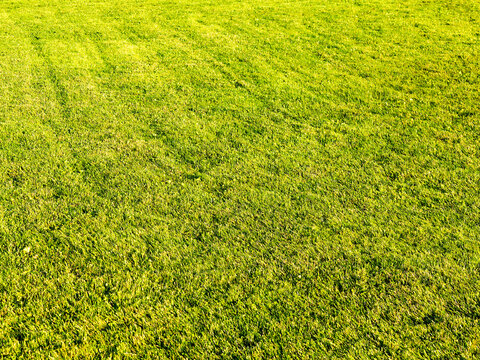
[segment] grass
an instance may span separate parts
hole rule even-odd
[[[144,0],[12,0],[0,2],[0,355],[8,359],[142,359],[171,358],[208,359],[478,359],[480,355],[480,4],[474,0],[312,0],[298,1],[276,0]]]

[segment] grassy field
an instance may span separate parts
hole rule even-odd
[[[243,0],[72,0],[8,0],[0,2],[0,357],[20,359],[183,359],[480,359],[480,3],[475,0]]]

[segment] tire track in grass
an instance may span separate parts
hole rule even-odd
[[[18,118],[16,122],[23,127],[32,126],[38,127],[38,133],[45,134],[44,139],[50,141],[41,145],[46,147],[46,151],[57,151],[62,154],[67,154],[67,157],[70,158],[70,153],[64,143],[58,141],[58,133],[50,120],[46,120],[44,111],[47,112],[49,111],[42,105],[37,102],[32,104],[36,107],[33,113],[28,106],[27,108],[28,112],[23,114],[22,119],[27,121],[20,122]],[[16,55],[20,58],[24,58],[22,62],[16,64],[22,64],[22,68],[12,70],[20,72],[26,79],[30,79],[30,71],[35,63],[29,56],[32,45],[29,38],[12,18],[10,14],[6,13],[8,23],[8,27],[17,39],[17,45],[23,52]],[[28,89],[22,92],[36,92],[35,85],[35,77],[33,80],[24,84]],[[33,98],[29,97],[23,100],[28,103],[40,98],[37,96]],[[24,145],[28,147],[29,153],[37,149],[33,149],[26,140]],[[35,122],[29,121],[35,113]],[[25,112],[22,108],[21,113]],[[57,157],[53,156],[54,160]]]
[[[79,294],[83,291],[88,291],[92,298],[98,298],[99,294],[97,289],[91,287],[91,283],[82,286],[82,281],[89,278],[93,271],[97,272],[95,279],[111,282],[114,275],[124,280],[134,275],[124,272],[127,252],[137,251],[137,234],[130,234],[130,239],[118,230],[119,217],[102,226],[116,228],[110,232],[117,231],[117,236],[114,240],[121,238],[118,244],[112,244],[102,231],[99,236],[96,231],[101,230],[101,224],[95,218],[79,224],[84,218],[68,214],[63,202],[74,202],[68,206],[87,206],[92,203],[100,207],[105,203],[98,195],[88,178],[82,176],[76,171],[83,161],[89,161],[88,151],[74,148],[76,142],[86,135],[74,133],[62,134],[62,125],[71,126],[74,130],[79,128],[74,121],[75,103],[68,91],[68,87],[62,84],[62,78],[40,39],[33,38],[35,33],[27,31],[29,22],[21,24],[16,24],[17,37],[25,41],[25,50],[38,56],[32,56],[31,62],[38,67],[35,75],[45,81],[45,88],[34,95],[41,97],[50,97],[54,101],[54,105],[48,104],[55,116],[38,123],[48,130],[53,146],[62,150],[65,161],[61,161],[50,153],[43,154],[56,165],[64,167],[68,177],[74,180],[73,184],[60,177],[52,179],[72,186],[71,193],[66,195],[65,200],[59,199],[52,203],[60,205],[51,211],[63,217],[71,217],[66,226],[72,237],[71,241],[63,235],[59,240],[55,231],[63,231],[64,220],[59,225],[60,229],[47,229],[42,235],[47,239],[37,247],[42,253],[39,259],[43,259],[49,254],[49,266],[39,265],[32,274],[37,274],[45,269],[38,277],[36,281],[45,281],[50,285],[42,287],[42,294],[33,293],[42,299],[48,298],[48,294],[55,298],[66,298],[69,302],[69,308],[81,309],[82,303],[79,299],[73,299],[66,290],[70,285]],[[48,305],[46,310],[55,314],[65,306],[55,302]],[[73,281],[68,276],[69,269],[74,269],[76,278],[83,278],[80,282]],[[21,283],[32,284],[33,280],[29,277],[22,276]],[[112,313],[108,310],[104,310],[101,315],[111,317]],[[53,332],[55,324],[49,324],[48,331]],[[60,289],[53,288],[50,284],[60,284]],[[85,315],[80,315],[76,322],[84,320]],[[52,244],[48,239],[56,238],[57,243]],[[41,175],[45,175],[45,169],[39,168]],[[10,283],[16,283],[13,274]],[[61,135],[66,135],[66,139],[60,140]],[[152,246],[140,244],[142,248]],[[40,317],[46,312],[39,311]],[[71,330],[70,324],[65,327]],[[34,229],[33,236],[38,233]],[[130,168],[123,171],[131,172]]]
[[[274,87],[270,76],[266,75],[273,72],[276,78],[283,79],[289,81],[284,70],[280,65],[290,62],[285,61],[290,57],[276,51],[272,52],[274,56],[268,57],[265,53],[265,49],[259,48],[252,50],[251,56],[247,58],[244,53],[238,54],[234,51],[228,50],[224,44],[217,43],[211,44],[217,40],[210,40],[201,36],[203,23],[195,22],[200,27],[180,27],[181,34],[186,35],[182,38],[193,50],[201,52],[214,69],[221,73],[228,82],[237,88],[247,92],[253,98],[261,101],[269,111],[274,114],[281,115],[295,129],[305,126],[305,120],[311,118],[307,114],[303,115],[293,112],[285,107],[275,103],[275,99],[279,97],[283,89]],[[234,29],[240,29],[243,40],[248,42],[251,34],[260,35],[252,31],[251,26],[246,31],[247,24],[242,23],[240,26],[238,23]],[[311,89],[305,89],[306,83],[301,89],[301,93],[318,102],[318,94]],[[234,58],[233,65],[241,60],[243,69],[235,69],[225,63],[226,59],[230,60]],[[217,24],[223,28],[221,34],[238,34],[221,24]],[[248,80],[256,80],[249,83],[245,83],[242,78],[248,68]],[[262,72],[259,66],[269,71]],[[253,82],[257,84],[255,87],[250,84]],[[272,53],[269,48],[270,56]]]
[[[181,43],[187,45],[183,48],[180,49],[186,53],[193,52],[201,55],[202,59],[206,59],[210,69],[219,70],[214,64],[220,64],[225,71],[224,73],[220,72],[226,80],[230,82],[230,86],[236,78],[235,71],[230,72],[228,66],[220,58],[220,60],[213,54],[203,47],[201,42],[197,39],[192,37],[182,37],[183,42]],[[119,32],[123,34],[133,25],[127,19],[123,24],[119,24]],[[221,169],[222,168],[221,164],[215,164],[205,170],[213,173],[221,170],[215,170],[215,168]],[[134,33],[140,38],[144,37],[141,29],[135,29]],[[258,99],[260,96],[255,92],[247,92],[251,98]],[[234,91],[241,91],[244,89],[240,86],[235,86]],[[135,41],[135,37],[128,37],[128,40],[133,43]],[[182,81],[189,81],[188,74],[185,74],[188,76]],[[271,110],[271,106],[266,108]],[[180,32],[182,34],[180,29],[176,33]],[[262,98],[267,95],[261,95]],[[202,69],[206,72],[208,70]],[[257,158],[259,155],[257,151]],[[272,185],[270,183],[267,187]],[[199,75],[199,72],[195,73]],[[249,150],[252,151],[251,147]],[[251,158],[246,160],[251,160]]]
[[[159,114],[171,115],[171,110],[166,113],[165,105],[158,109],[158,105],[151,102],[146,107],[144,102],[147,98],[141,92],[130,95],[127,102],[130,110],[136,112],[140,105],[141,117],[145,118],[149,128],[153,130],[155,136],[162,135],[155,140],[161,140],[166,147],[170,149],[176,149],[171,154],[180,162],[183,168],[182,173],[191,173],[189,169],[193,164],[182,155],[178,153],[178,144],[168,135],[169,131],[160,130],[155,126],[152,127],[151,123],[152,117],[158,118]],[[106,26],[106,23],[102,21],[102,28],[106,27],[115,34],[114,39],[128,43],[134,48],[142,47],[143,52],[135,52],[145,57],[156,57],[157,50],[151,51],[147,48],[143,48],[143,42],[139,45],[138,41],[143,41],[144,37],[141,32],[131,26],[124,26],[118,23],[117,18],[113,17],[114,20]],[[107,54],[108,45],[97,36],[91,36],[92,32],[83,25],[79,24],[84,37],[93,43],[106,66],[107,71],[115,74],[117,66]],[[158,66],[168,79],[173,79],[178,78],[177,73],[170,68],[163,66],[157,61],[153,66]],[[124,94],[123,90],[117,88],[111,89],[110,90],[118,96]],[[169,89],[178,96],[178,90],[174,90],[173,82]],[[153,91],[158,91],[163,89],[154,85]],[[183,105],[175,105],[173,111],[179,110],[176,108]],[[168,127],[175,125],[171,122],[170,125],[164,124]],[[173,94],[165,94],[166,97]],[[147,131],[143,130],[144,136]],[[143,89],[144,93],[148,90]],[[139,88],[143,87],[139,84]],[[182,94],[180,97],[186,95]]]
[[[132,45],[132,46],[137,44],[135,40],[137,40],[138,35],[142,32],[137,30],[133,35],[128,32],[129,29],[125,29],[122,25],[115,22],[113,22],[111,26],[116,26],[117,29],[120,29],[115,33],[119,34],[119,37],[123,39]],[[179,153],[177,158],[184,164],[195,167],[195,163],[191,162],[183,157],[181,151],[183,150],[178,148],[178,144],[175,144],[172,138],[172,142],[168,144],[173,148],[177,150]],[[136,101],[136,98],[132,98],[133,101]],[[168,141],[168,135],[166,135],[167,139]],[[141,34],[139,37],[143,37]],[[148,111],[152,111],[150,108]],[[188,174],[187,177],[188,178]]]
[[[205,58],[210,65],[209,68],[222,74],[229,84],[233,84],[239,91],[243,90],[250,94],[251,98],[259,100],[266,104],[267,95],[263,96],[260,92],[255,92],[251,89],[245,86],[235,72],[229,70],[229,69],[222,60],[212,54],[207,50],[201,47],[201,43],[198,41],[198,37],[193,36],[190,32],[187,37],[183,36],[180,40],[188,47],[182,50],[187,52],[193,50],[202,54],[202,58]],[[131,45],[136,45],[135,40],[141,40],[149,37],[141,31],[142,30],[135,27],[135,23],[128,19],[121,22],[121,21],[114,24],[118,30],[118,34],[120,34],[124,40],[128,41]],[[173,35],[186,33],[182,29],[178,29]],[[295,118],[292,114],[288,114],[284,111],[285,117]],[[271,106],[268,107],[272,110]]]
[[[171,183],[170,175],[176,177],[181,176],[171,163],[170,159],[166,158],[166,166],[162,154],[162,147],[157,139],[149,139],[155,150],[149,149],[149,154],[158,151],[162,165],[155,161],[147,160],[146,155],[139,163],[139,158],[135,158],[134,169],[123,166],[118,166],[121,158],[117,157],[113,160],[115,165],[106,170],[111,176],[111,180],[117,182],[117,186],[105,183],[105,179],[97,179],[92,173],[98,172],[94,167],[96,160],[92,152],[96,153],[98,149],[77,149],[73,146],[83,137],[73,134],[66,137],[70,137],[69,146],[72,153],[76,160],[72,167],[76,169],[82,168],[85,163],[94,162],[88,166],[90,170],[82,172],[83,183],[87,184],[91,192],[95,194],[96,198],[103,198],[102,203],[109,208],[114,204],[115,199],[110,203],[110,194],[114,197],[120,196],[118,189],[127,187],[127,179],[139,184],[156,185],[156,190],[148,196],[155,197],[157,202],[164,202],[164,194],[169,192],[161,190]],[[117,89],[113,89],[109,86],[105,86],[100,89],[110,95],[118,102],[108,103],[109,107],[108,111],[109,117],[121,119],[116,133],[120,138],[120,142],[130,140],[128,134],[133,135],[132,140],[143,141],[142,134],[143,125],[137,117],[133,117],[129,112],[130,102],[136,103],[136,98],[123,93]],[[105,77],[105,73],[100,73],[102,81],[109,80],[109,76],[116,74],[116,68],[115,57],[109,57],[102,39],[101,33],[96,32],[98,36],[87,36],[86,26],[82,23],[83,17],[76,18],[66,17],[62,24],[71,28],[75,28],[76,41],[80,43],[85,41],[94,46],[98,56],[104,64],[106,73],[110,75]],[[71,111],[64,113],[62,117],[63,121],[75,127],[72,121],[75,114],[75,95],[71,95],[73,104],[69,105],[70,98],[67,87],[61,84],[62,79],[56,70],[53,60],[49,60],[54,72],[52,81],[58,81],[61,86],[59,91],[67,106]],[[150,209],[141,219],[155,223],[154,228],[158,228],[160,224],[172,222],[172,212],[166,210],[162,205],[155,209]],[[108,146],[109,142],[102,143],[101,139],[96,140],[88,139],[94,142],[98,141],[97,147],[100,151]],[[138,205],[128,200],[123,207],[129,205],[134,212]],[[118,219],[112,219],[111,225],[117,227],[121,225]],[[99,136],[93,133],[93,129],[88,129],[87,136],[90,132],[95,138]],[[109,37],[123,39],[115,32],[113,36],[107,35]],[[137,239],[127,242],[124,248],[128,247]],[[48,51],[42,48],[43,53],[48,57]],[[115,146],[121,146],[118,141],[111,144]],[[132,197],[130,191],[125,191],[126,195]],[[170,218],[164,217],[165,213],[169,214]],[[102,104],[96,104],[96,107],[102,107]],[[145,212],[145,207],[139,209]],[[174,170],[174,174],[167,173]],[[172,228],[179,228],[178,224]],[[122,234],[118,233],[119,238]]]
[[[59,106],[52,108],[58,111],[59,118],[52,116],[44,122],[50,129],[55,140],[55,146],[61,147],[65,156],[65,160],[62,165],[68,176],[73,182],[70,195],[66,195],[69,202],[73,202],[66,208],[62,206],[59,210],[58,216],[70,218],[70,224],[66,226],[67,231],[72,231],[77,226],[79,221],[88,221],[92,228],[83,228],[81,237],[76,236],[76,241],[81,238],[91,240],[86,242],[82,242],[82,246],[86,246],[93,255],[104,257],[106,253],[116,257],[122,254],[110,251],[114,248],[108,239],[95,231],[100,225],[101,218],[97,216],[98,211],[109,211],[109,198],[103,198],[100,191],[94,187],[94,183],[82,171],[84,164],[89,162],[88,153],[75,146],[83,143],[81,138],[85,135],[80,132],[80,135],[76,134],[79,128],[74,121],[70,96],[67,89],[63,84],[57,69],[44,47],[40,37],[28,22],[19,23],[14,21],[16,27],[29,44],[43,66],[40,66],[40,73],[44,73],[52,88],[55,102]],[[118,216],[110,220],[112,226],[118,226]],[[56,178],[51,180],[55,182],[67,184],[64,179]],[[82,208],[87,207],[79,212],[75,208],[76,203]],[[94,176],[98,175],[98,170],[94,168]],[[68,241],[67,248],[74,244]],[[79,199],[81,193],[82,205]],[[63,236],[61,241],[67,241]],[[62,222],[60,230],[64,227]],[[86,214],[81,212],[88,211]],[[73,213],[69,214],[72,209]]]
[[[220,73],[226,79],[228,83],[235,83],[236,91],[243,91],[244,93],[248,93],[250,98],[256,100],[260,98],[264,100],[265,98],[250,90],[245,91],[245,90],[238,80],[239,77],[235,75],[235,73],[228,70],[228,67],[224,63],[214,56],[207,50],[200,48],[200,44],[195,39],[182,37],[182,44],[187,45],[186,49],[180,48],[187,53],[193,50],[201,54],[202,58],[207,59],[208,68]],[[119,32],[123,34],[127,28],[127,30],[135,25],[127,21],[122,24],[119,24]],[[142,38],[142,30],[136,30],[135,33],[139,34]],[[155,131],[159,131],[156,124],[153,124]],[[177,146],[172,143],[171,146],[175,148]],[[131,37],[128,37],[131,42],[133,41]],[[188,72],[183,75],[189,76]],[[183,81],[189,81],[188,78]],[[179,30],[174,33],[179,33]],[[182,156],[182,161],[185,161]],[[193,76],[196,73],[192,73]]]
[[[204,44],[190,31],[187,36],[182,36],[182,44],[186,44],[186,48],[180,48],[187,53],[193,51],[200,53],[202,58],[206,59],[210,69],[217,71],[231,84],[238,81],[239,78],[234,71],[228,71],[231,69],[223,62],[223,58],[219,59],[217,56],[200,45]],[[135,24],[134,22],[128,21],[131,19],[126,19],[123,23],[117,24],[120,34],[124,34],[128,31],[130,31]],[[252,99],[261,99],[264,104],[266,103],[267,95],[262,94],[258,91],[252,91],[251,89],[247,89],[246,91]],[[136,38],[144,38],[147,36],[143,34],[141,29],[133,28],[135,30],[133,35],[125,37],[133,44]],[[246,89],[241,86],[234,86],[238,89],[234,91],[243,91]],[[184,34],[183,28],[174,32],[177,34]],[[275,112],[271,105],[266,107],[271,111]],[[292,118],[291,114],[284,114],[286,118]],[[303,126],[303,122],[298,121],[298,126]],[[183,81],[189,81],[188,77]]]
[[[144,116],[149,117],[155,113],[165,111],[165,106],[161,106],[157,103],[147,101],[150,90],[156,91],[165,90],[153,83],[151,89],[146,89],[144,84],[140,84],[134,81],[134,64],[128,63],[121,63],[121,57],[115,57],[115,51],[120,50],[113,48],[117,42],[124,42],[130,45],[133,50],[134,54],[139,56],[149,68],[147,69],[152,72],[146,75],[152,75],[161,72],[168,79],[176,78],[177,74],[171,69],[162,65],[160,62],[146,63],[152,58],[156,57],[156,53],[143,43],[144,39],[141,35],[134,27],[124,28],[117,24],[117,18],[113,16],[113,21],[107,23],[98,16],[92,21],[87,24],[81,21],[70,22],[80,31],[76,34],[82,39],[89,42],[94,46],[99,57],[102,61],[104,65],[104,70],[110,79],[109,84],[105,89],[116,99],[118,99],[129,111],[128,115],[132,116],[136,120],[133,124],[141,130],[137,133],[142,138],[147,137],[151,138],[151,134],[148,134],[149,127],[144,126],[144,122],[139,122],[139,116],[134,116],[134,114],[144,112]],[[131,71],[130,75],[131,77],[129,85],[136,87],[138,91],[128,92],[121,88],[119,82],[129,75],[127,71]],[[162,94],[166,97],[171,94]],[[140,44],[136,40],[142,41]],[[164,144],[168,146],[172,144]]]
[[[260,136],[262,141],[266,142],[276,147],[273,143],[278,143],[278,139],[275,139],[277,133],[283,135],[288,128],[292,129],[295,133],[300,134],[305,127],[310,125],[305,120],[308,114],[298,114],[285,107],[278,106],[270,95],[271,92],[263,90],[271,90],[275,91],[270,80],[265,77],[259,86],[251,86],[251,84],[244,84],[242,80],[243,69],[237,69],[237,71],[226,63],[227,54],[224,46],[218,44],[220,51],[212,52],[212,46],[208,46],[209,42],[202,38],[198,32],[180,27],[179,33],[183,34],[182,39],[186,45],[190,47],[191,51],[201,54],[202,59],[206,59],[208,66],[223,77],[231,87],[231,92],[243,92],[251,99],[262,104],[264,108],[255,109],[256,113],[261,112],[268,117],[261,123],[252,123],[248,120],[243,125],[248,128],[261,126],[264,130],[259,130],[258,136]],[[255,146],[254,144],[258,143],[258,138],[251,143],[254,147],[258,157],[259,153],[269,158],[268,162],[278,158],[281,153],[286,154],[288,150],[271,149]],[[255,69],[249,73],[250,77],[258,75],[263,77],[265,75],[258,70],[248,58],[244,63],[244,68],[251,67]],[[278,69],[270,67],[272,71],[279,73]],[[268,63],[267,59],[263,58],[263,63]],[[315,140],[305,140],[310,142]],[[287,138],[283,141],[289,141]],[[314,97],[313,93],[309,94]],[[197,74],[201,74],[200,70]],[[252,147],[249,151],[253,151]]]
[[[129,42],[133,45],[135,45],[135,39],[130,36],[123,31],[119,31],[118,34],[120,34],[119,38],[124,38],[126,37]],[[99,48],[99,52],[103,53],[102,54],[101,57],[102,57],[107,61],[111,60],[103,54],[104,52],[105,51]],[[202,52],[202,55],[207,57],[207,58],[211,56],[204,55],[209,53]],[[76,23],[72,23],[72,26],[77,26],[77,24]],[[113,63],[110,63],[109,67],[112,68],[113,64],[112,66]],[[100,41],[98,46],[102,46],[103,45]],[[134,101],[136,101],[136,99],[134,98],[130,98]],[[151,108],[147,111],[151,112]]]
[[[58,80],[58,76],[45,73],[43,62],[34,49],[29,35],[9,16],[1,22],[14,36],[8,40],[16,45],[7,49],[7,56],[14,60],[8,70],[13,76],[24,80],[9,91],[10,99],[2,98],[0,103],[4,101],[24,102],[32,107],[22,108],[15,113],[16,117],[9,123],[8,130],[0,133],[2,144],[0,156],[6,158],[1,163],[0,170],[19,170],[21,179],[11,186],[7,183],[2,188],[0,207],[5,206],[8,230],[0,233],[0,242],[3,250],[0,257],[3,265],[0,274],[3,286],[0,292],[2,305],[9,308],[4,324],[0,325],[0,332],[8,338],[15,338],[19,343],[18,353],[4,342],[6,353],[18,355],[32,346],[41,332],[54,334],[55,324],[51,323],[38,328],[38,319],[47,319],[61,308],[68,309],[63,300],[70,294],[65,290],[70,284],[69,269],[83,267],[82,260],[87,262],[75,236],[65,236],[64,231],[76,232],[79,221],[84,220],[71,212],[78,202],[80,193],[83,200],[88,201],[88,189],[79,181],[79,177],[72,168],[76,160],[67,142],[59,139],[59,124],[55,120],[65,121],[66,113],[57,107],[55,91],[62,93],[45,79],[53,76]],[[93,256],[102,256],[102,251],[97,251],[86,242],[86,246]],[[36,86],[40,79],[43,85],[40,91]],[[49,97],[53,104],[43,104]],[[34,314],[26,316],[27,311]],[[23,95],[18,99],[14,95]]]
[[[101,31],[105,29],[109,29],[113,41],[124,41],[137,48],[137,44],[130,34],[117,30],[118,28],[112,24],[108,24],[97,17],[96,22],[95,30],[81,22],[75,23],[79,31],[79,35],[83,40],[91,43],[95,48],[105,67],[105,71],[111,79],[106,89],[114,98],[119,100],[121,104],[126,106],[128,113],[124,115],[132,116],[131,124],[139,129],[136,133],[139,138],[148,138],[150,143],[153,143],[155,148],[164,150],[169,147],[173,147],[173,142],[162,141],[163,146],[159,146],[159,138],[153,138],[149,132],[150,126],[145,127],[144,123],[138,121],[145,117],[149,117],[158,110],[158,105],[150,103],[153,107],[145,106],[146,90],[141,85],[137,85],[142,93],[127,93],[122,89],[117,88],[115,84],[119,77],[118,66],[112,57],[108,55],[109,45],[104,37],[107,33]],[[172,171],[174,165],[169,161],[165,164],[159,164],[153,160],[149,160],[156,168],[160,167],[164,169],[166,167]],[[174,71],[161,67],[162,72],[167,72],[167,77],[171,78],[175,76]],[[153,55],[147,51],[143,56]],[[128,74],[126,73],[121,73],[120,78]],[[182,172],[189,172],[185,167]],[[140,116],[133,116],[139,112]]]
[[[67,91],[60,81],[55,68],[52,62],[50,57],[46,54],[42,45],[41,38],[34,32],[30,32],[30,41],[38,56],[44,63],[46,67],[47,76],[51,84],[53,85],[56,97],[57,102],[60,106],[60,111],[62,116],[64,120],[68,120],[71,116],[71,109],[68,103],[68,95]]]
[[[44,46],[44,42],[37,29],[26,21],[22,22],[13,18],[15,16],[9,13],[9,17],[12,18],[12,24],[18,31],[21,37],[25,39],[33,50],[40,62],[44,64],[39,69],[41,74],[42,70],[46,74],[46,79],[52,86],[53,92],[55,97],[55,101],[58,105],[58,110],[62,119],[61,123],[65,126],[68,124],[72,114],[72,109],[69,103],[69,95],[67,90],[60,80],[60,77],[50,57],[45,50]],[[46,122],[56,135],[57,138],[60,138],[60,130],[59,123],[52,120],[52,118],[46,121]],[[69,143],[68,146],[71,151],[71,146]],[[48,93],[44,96],[48,98]]]
[[[173,150],[176,159],[180,161],[176,163],[178,167],[179,164],[183,169],[180,174],[177,174],[175,182],[186,181],[195,187],[198,185],[191,182],[197,176],[188,174],[190,173],[189,167],[193,166],[193,164],[185,160],[181,154],[178,154]],[[106,48],[104,43],[98,39],[101,38],[96,36],[94,38],[90,37],[87,30],[83,26],[83,32],[85,36],[93,41],[96,45],[101,57],[109,63],[111,60],[105,53]],[[116,38],[121,39],[129,43],[133,46],[138,45],[135,41],[135,34],[129,34],[124,31],[115,31]],[[161,138],[163,143],[173,149],[178,149],[177,148],[178,144],[176,144],[173,138],[170,138],[167,134]],[[145,117],[149,114],[154,114],[154,109],[147,107]],[[129,99],[134,103],[141,100],[136,97],[130,97]],[[179,199],[177,198],[173,200],[174,206],[178,206]],[[110,23],[109,29],[118,29],[118,27],[112,26]],[[175,75],[172,70],[168,69],[172,76]],[[115,67],[111,62],[110,69]],[[185,205],[181,204],[179,205],[182,207]],[[119,91],[117,88],[115,91]],[[190,197],[190,194],[186,195]]]
[[[206,63],[210,63],[209,68],[220,73],[229,83],[234,84],[238,91],[245,91],[253,100],[261,100],[264,104],[266,97],[254,92],[250,89],[246,89],[239,79],[240,77],[235,75],[235,73],[228,71],[228,67],[219,59],[203,48],[200,45],[192,36],[188,37],[181,37],[182,44],[187,46],[184,48],[179,46],[179,44],[173,45],[187,53],[193,50],[201,54],[203,59],[206,59]],[[135,28],[134,24],[127,19],[123,23],[121,22],[114,25],[118,28],[118,33],[122,35],[125,40],[134,45],[136,40],[146,37],[142,32],[142,30]],[[189,74],[196,74],[187,72],[181,74],[183,82],[188,81]],[[177,34],[183,34],[181,29],[169,36],[179,40]],[[159,132],[156,123],[151,125],[155,132]],[[177,148],[174,142],[169,141],[169,145],[174,148]],[[181,161],[187,161],[182,156]],[[133,33],[129,35],[129,34],[133,29]]]

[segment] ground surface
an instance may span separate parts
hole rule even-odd
[[[0,352],[6,358],[225,358],[479,359],[480,349],[480,4],[477,0],[419,1],[370,0],[120,1],[12,0],[0,2]]]

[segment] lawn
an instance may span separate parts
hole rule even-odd
[[[480,3],[476,0],[94,0],[5,0],[0,3],[0,357],[9,359],[480,359]]]

